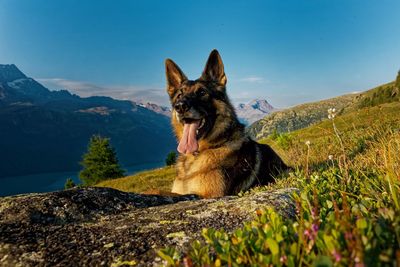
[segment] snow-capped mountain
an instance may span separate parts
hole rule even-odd
[[[169,117],[171,116],[171,109],[167,107],[158,105],[153,103],[148,102],[146,103],[142,103],[138,104],[138,105],[150,110],[156,113]]]
[[[236,111],[237,115],[238,116],[240,121],[245,124],[248,125],[256,121],[261,119],[267,115],[274,111],[274,107],[267,102],[267,100],[259,99],[255,99],[246,104],[240,104],[236,107]]]

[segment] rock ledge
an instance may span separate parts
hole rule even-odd
[[[223,228],[227,231],[232,231],[253,218],[255,210],[273,206],[285,217],[294,217],[295,209],[290,196],[297,189],[291,188],[280,190],[251,193],[241,197],[232,196],[215,199],[200,199],[194,195],[175,197],[151,196],[123,192],[107,188],[85,188],[40,194],[30,194],[0,198],[0,266],[110,266],[124,261],[133,262],[140,266],[147,266],[157,264],[156,249],[169,245],[186,246],[187,242],[200,237],[201,230],[206,227]]]

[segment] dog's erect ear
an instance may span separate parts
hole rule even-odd
[[[224,71],[224,66],[221,58],[217,50],[214,49],[210,54],[209,58],[208,59],[204,70],[202,74],[201,79],[206,80],[213,81],[219,84],[220,85],[225,86],[227,81]]]
[[[165,62],[166,70],[167,86],[167,90],[170,96],[172,97],[177,88],[185,81],[188,79],[185,75],[177,65],[177,64],[172,61],[171,59],[167,59]]]

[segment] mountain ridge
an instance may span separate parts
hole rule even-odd
[[[26,76],[14,64],[0,65],[0,150],[4,151],[0,158],[1,177],[47,172],[70,171],[79,169],[79,162],[91,135],[98,134],[109,137],[117,152],[123,165],[132,165],[150,162],[160,162],[164,160],[166,154],[174,149],[175,141],[168,118],[136,104],[131,101],[113,99],[109,97],[95,96],[84,98],[72,94],[66,90],[56,91],[51,91],[33,79]]]

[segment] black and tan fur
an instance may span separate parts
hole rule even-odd
[[[193,81],[188,79],[176,64],[170,59],[166,60],[167,89],[172,106],[172,124],[176,135],[179,141],[183,131],[183,122],[204,119],[204,126],[198,131],[197,138],[199,147],[197,152],[190,154],[180,154],[177,163],[177,176],[173,184],[172,193],[181,194],[196,194],[208,198],[236,194],[257,185],[264,185],[274,181],[273,176],[288,168],[281,159],[269,146],[256,143],[245,134],[244,127],[237,119],[235,111],[226,94],[226,78],[222,61],[217,50],[213,50],[210,55],[201,77]]]

